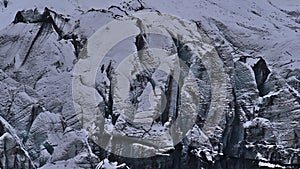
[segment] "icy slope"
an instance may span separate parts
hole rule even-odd
[[[121,163],[125,162],[132,168],[211,168],[222,169],[241,168],[245,169],[263,166],[287,168],[299,168],[300,108],[300,94],[299,45],[298,34],[300,14],[298,8],[300,4],[295,0],[284,2],[278,0],[268,1],[233,0],[203,1],[196,0],[182,1],[169,0],[163,1],[90,1],[79,0],[75,1],[31,0],[24,2],[9,0],[6,8],[1,0],[0,23],[0,107],[1,125],[14,127],[14,132],[0,129],[1,145],[7,145],[4,140],[11,139],[13,151],[9,151],[2,146],[0,153],[1,164],[11,168],[25,168],[19,159],[25,159],[27,168],[95,168],[101,166],[118,166],[108,162],[106,158]],[[177,39],[159,37],[151,35],[151,31],[132,23],[131,27],[138,32],[138,36],[129,37],[110,50],[98,71],[95,87],[89,81],[74,74],[74,68],[87,60],[86,47],[89,38],[101,27],[113,20],[122,23],[127,23],[126,16],[135,21],[131,15],[150,11],[156,16],[174,15],[172,24],[165,26],[169,22],[162,17],[155,23],[147,25],[145,19],[140,22],[146,28],[157,27],[172,35],[180,34]],[[181,119],[183,126],[191,121],[186,116],[193,116],[192,111],[197,115],[195,124],[184,139],[175,146],[176,140],[170,139],[172,134],[184,135],[186,131],[175,130],[167,132],[161,132],[172,126],[175,119]],[[86,97],[77,97],[73,106],[72,79],[77,79],[81,87],[94,93]],[[133,142],[134,150],[129,150],[127,145],[115,138],[122,135],[153,140],[155,144],[141,141]],[[212,59],[216,67],[221,66],[222,71],[209,67],[200,49],[203,41],[213,47],[207,57]],[[107,153],[96,144],[100,140],[101,147],[125,156],[140,155],[158,153],[157,157],[138,159],[124,158]],[[227,96],[222,110],[216,108],[214,96],[223,93]],[[146,50],[152,47],[168,50],[166,56],[151,55]],[[156,115],[155,111],[163,102],[163,96],[167,98],[167,107],[162,116]],[[176,74],[178,66],[176,55],[185,61],[186,65],[180,73]],[[98,103],[94,105],[85,105],[86,98],[92,97],[96,93]],[[87,137],[94,132],[103,132],[106,137]],[[225,77],[227,82],[215,89],[216,78],[223,82]],[[181,87],[170,75],[175,75],[184,82]],[[126,106],[126,100],[136,106],[136,111]],[[86,118],[76,113],[87,112],[93,115]],[[88,120],[84,127],[88,132],[83,130],[80,122]],[[122,61],[126,65],[123,69],[117,66]],[[147,102],[149,97],[154,97],[153,102]],[[211,105],[217,111],[209,111]],[[187,108],[187,112],[181,111],[181,107]],[[120,32],[126,27],[117,27]],[[164,145],[166,149],[159,149],[160,145]],[[18,147],[22,147],[20,152],[16,153]],[[91,66],[86,66],[87,73]],[[195,60],[196,55],[202,56]]]
[[[202,25],[207,32],[213,34],[215,33],[225,38],[233,45],[235,52],[245,52],[249,54],[265,56],[266,59],[277,68],[282,66],[294,69],[299,67],[299,58],[297,57],[299,42],[298,43],[299,31],[299,2],[295,0],[284,2],[279,0],[271,1],[264,0],[260,1],[252,1],[248,0],[242,1],[233,0],[225,1],[220,0],[218,1],[201,1],[193,0],[185,2],[179,2],[170,0],[162,1],[155,0],[153,1],[146,2],[149,6],[164,12],[179,16],[185,19],[192,20],[201,21]]]

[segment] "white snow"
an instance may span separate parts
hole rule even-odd
[[[13,21],[17,11],[21,11],[23,10],[36,8],[40,11],[43,11],[44,8],[47,7],[56,11],[56,12],[64,14],[66,16],[76,16],[80,15],[82,11],[86,11],[92,8],[97,9],[101,8],[106,9],[112,5],[117,5],[121,2],[118,0],[105,0],[97,1],[75,0],[67,0],[63,1],[59,0],[42,0],[44,1],[36,0],[29,0],[23,1],[13,0],[9,0],[8,6],[9,7],[5,8],[1,0],[0,3],[0,30],[7,26],[8,25]]]
[[[125,165],[127,164],[124,163],[119,165],[118,164],[117,162],[111,162],[107,159],[102,160],[98,165],[97,165],[95,169],[117,169],[122,167],[122,168],[126,167],[127,169],[131,169]]]
[[[220,0],[216,2],[208,0],[203,1],[195,0],[184,1],[170,0],[144,0],[146,5],[162,12],[174,15],[187,20],[200,20],[203,24],[203,28],[212,29],[212,19],[219,21],[227,26],[229,30],[235,31],[244,42],[249,41],[250,44],[255,44],[254,48],[258,48],[263,47],[259,51],[255,53],[266,57],[268,61],[278,67],[282,66],[294,69],[299,67],[300,61],[296,54],[299,53],[299,36],[297,24],[299,17],[287,14],[290,11],[297,11],[299,6],[298,1],[293,0],[283,3],[279,0],[270,1],[260,1],[246,0],[242,1],[236,0]],[[45,6],[67,16],[74,17],[79,16],[81,12],[92,8],[97,9],[106,9],[112,5],[120,5],[121,1],[117,0],[88,1],[80,0],[73,1],[69,0],[64,1],[54,0],[46,0],[42,1],[36,0],[29,0],[22,2],[15,0],[10,0],[6,9],[1,1],[0,6],[0,29],[2,29],[13,21],[15,15],[18,10],[38,8],[41,12]],[[239,49],[243,52],[248,52],[244,51],[249,49]],[[238,33],[243,31],[243,35]]]
[[[290,15],[283,11],[298,11],[300,5],[298,0],[290,0],[283,3],[279,0],[265,1],[241,0],[221,0],[217,1],[205,0],[204,1],[198,0],[181,1],[175,0],[145,0],[146,4],[162,12],[175,15],[181,18],[189,20],[202,20],[204,29],[213,30],[213,19],[222,23],[226,26],[224,29],[229,34],[233,31],[237,33],[236,37],[246,44],[241,50],[246,53],[250,50],[245,47],[248,43],[258,45],[253,47],[260,50],[254,52],[254,54],[262,55],[266,57],[268,63],[275,67],[287,67],[291,69],[295,69],[300,67],[300,61],[298,55],[300,48],[299,33],[296,32],[300,30],[297,25],[300,19],[299,17]],[[4,28],[12,22],[17,11],[19,10],[37,8],[41,12],[45,6],[69,17],[75,17],[81,15],[81,12],[93,8],[108,8],[111,4],[120,5],[120,0],[84,1],[86,0],[68,0],[64,1],[56,0],[29,0],[25,1],[9,0],[7,8],[4,8],[2,1],[0,3],[0,30]],[[269,122],[263,119],[244,122],[244,128],[248,128],[259,122],[268,127]],[[110,162],[106,159],[97,165],[99,169],[102,166],[116,168],[122,166]],[[283,167],[278,165],[260,161],[259,165],[271,168],[278,168]],[[18,53],[15,57],[16,61],[16,67],[20,67],[21,59]],[[270,97],[279,94],[280,91],[268,93],[264,98]],[[247,63],[251,66],[257,62],[254,58]],[[113,130],[113,126],[106,126],[109,133]],[[91,93],[95,93],[95,91],[86,85],[85,90],[92,90]],[[99,102],[101,97],[97,96],[96,100]],[[292,90],[299,96],[298,92],[293,89]],[[15,31],[21,31],[20,28]],[[259,47],[263,47],[261,50]],[[258,154],[258,157],[262,156]]]
[[[243,125],[244,128],[248,128],[260,126],[261,127],[265,127],[267,128],[271,126],[271,124],[269,120],[264,118],[258,117],[254,118],[253,120],[245,122]]]
[[[285,169],[287,167],[282,166],[278,164],[274,164],[267,162],[260,161],[259,164],[260,167],[277,168]]]
[[[248,128],[253,125],[252,122],[253,121],[248,121],[244,123],[243,126],[244,128]]]

